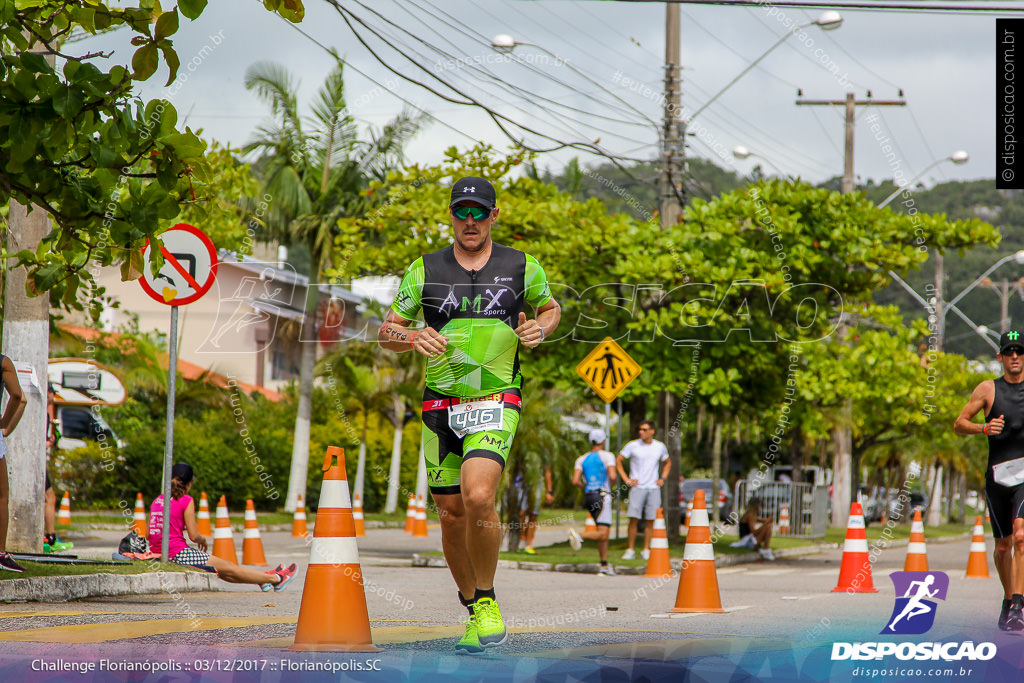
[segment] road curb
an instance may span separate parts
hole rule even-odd
[[[0,581],[0,602],[65,602],[87,598],[167,593],[172,594],[222,590],[216,583],[217,578],[215,574],[195,572],[154,572],[134,575],[96,574],[61,576],[33,577]]]

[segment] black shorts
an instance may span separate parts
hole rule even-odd
[[[995,482],[991,478],[986,477],[985,492],[994,538],[998,539],[1013,535],[1013,520],[1017,518],[1024,518],[1024,484],[1013,487],[1006,487]]]
[[[611,526],[611,502],[609,493],[602,490],[590,491],[584,494],[585,507],[597,525]]]

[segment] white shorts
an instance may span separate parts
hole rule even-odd
[[[629,497],[627,517],[639,519],[642,517],[646,520],[653,521],[656,517],[658,508],[661,507],[661,497],[660,488],[643,488],[635,487],[631,489]]]

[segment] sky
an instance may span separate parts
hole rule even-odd
[[[755,164],[815,182],[843,174],[843,108],[796,106],[798,87],[805,98],[842,100],[849,90],[859,99],[895,99],[902,88],[907,107],[858,107],[854,160],[858,181],[892,179],[898,172],[907,182],[959,149],[971,155],[963,166],[941,161],[919,179],[927,186],[945,180],[995,177],[995,16],[989,15],[900,13],[844,10],[842,27],[828,33],[813,25],[787,39],[691,122],[687,155],[713,159],[718,164],[748,174]],[[663,83],[665,9],[663,4],[580,0],[538,1],[364,0],[362,5],[346,0],[341,6],[396,42],[397,52],[349,16],[370,47],[396,69],[459,98],[433,76],[438,76],[518,122],[559,141],[591,143],[624,157],[650,159],[656,155]],[[260,60],[280,63],[300,81],[300,103],[305,112],[335,60],[313,41],[335,49],[346,61],[346,91],[350,111],[361,125],[379,127],[404,108],[403,97],[435,117],[407,147],[408,160],[433,165],[452,144],[463,150],[482,140],[504,150],[512,143],[482,109],[445,101],[388,71],[359,41],[336,8],[322,0],[306,0],[306,18],[299,27],[308,37],[252,0],[216,0],[195,23],[184,20],[174,40],[182,65],[178,81],[165,89],[166,67],[138,90],[144,98],[169,97],[188,126],[203,129],[205,137],[243,146],[269,114],[267,105],[243,86],[246,69]],[[821,11],[765,6],[754,8],[682,5],[683,107],[688,117],[795,25],[810,23]],[[77,50],[113,50],[112,62],[127,63],[132,55],[127,33],[114,33],[73,44]],[[586,166],[603,162],[601,158],[580,150],[564,149],[539,155],[537,165],[557,171],[574,155]],[[491,36],[508,34],[521,44],[508,56],[490,49]],[[508,126],[516,136],[539,148],[553,147],[552,140]],[[760,156],[736,161],[730,151],[739,144]]]

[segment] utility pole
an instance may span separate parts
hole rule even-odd
[[[681,104],[680,9],[677,3],[669,2],[666,7],[665,83],[662,140],[662,163],[660,209],[660,226],[664,229],[679,222],[685,198],[683,175],[685,164],[685,122],[682,115]]]
[[[852,415],[852,404],[848,398],[843,407],[844,419],[842,424],[833,430],[833,438],[835,449],[833,468],[833,486],[832,525],[846,529],[851,503],[855,500],[859,473],[853,471],[852,462],[852,434],[850,424]],[[866,100],[856,100],[854,93],[847,93],[843,100],[822,100],[798,99],[795,104],[805,106],[843,106],[845,110],[845,129],[844,171],[840,190],[844,194],[852,193],[855,189],[854,160],[854,138],[857,106],[906,106],[905,100],[872,100],[869,92]],[[845,343],[846,330],[845,319],[841,319],[837,332],[838,338]]]

